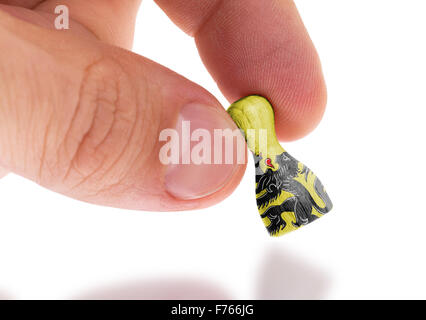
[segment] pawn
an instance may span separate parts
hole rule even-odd
[[[267,99],[260,96],[252,95],[239,100],[234,103],[229,107],[228,112],[236,124],[243,132],[249,149],[252,153],[254,158],[256,172],[256,196],[257,206],[261,217],[270,235],[279,236],[299,228],[315,220],[328,212],[332,209],[332,203],[321,182],[310,169],[286,152],[279,143],[275,132],[273,108]]]

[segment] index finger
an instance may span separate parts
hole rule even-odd
[[[271,0],[267,1],[249,0],[240,1],[202,0],[155,0],[158,4],[174,22],[186,32],[194,37],[201,57],[208,70],[217,82],[219,87],[228,100],[232,102],[250,94],[258,94],[267,98],[275,108],[275,117],[277,135],[280,140],[292,140],[302,137],[315,128],[324,113],[326,102],[326,87],[317,53],[292,0]]]

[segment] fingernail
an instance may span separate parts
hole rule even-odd
[[[185,106],[181,109],[175,129],[178,133],[179,137],[179,162],[176,164],[168,164],[165,177],[165,185],[167,192],[177,198],[185,200],[190,200],[202,198],[212,194],[224,187],[232,178],[236,172],[237,166],[236,139],[234,139],[233,148],[233,159],[232,163],[226,163],[225,158],[225,153],[230,150],[225,150],[225,140],[222,138],[222,145],[215,143],[215,129],[225,129],[238,130],[234,123],[224,110],[206,105],[196,104],[190,104]],[[196,135],[202,131],[210,136],[210,147],[208,140],[204,135],[201,139]],[[215,158],[215,153],[221,151],[222,154],[221,161],[218,161],[219,157]],[[199,155],[202,156],[203,161],[200,163]],[[199,151],[203,142],[203,151]],[[209,147],[210,152],[205,154]]]

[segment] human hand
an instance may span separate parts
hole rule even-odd
[[[191,121],[191,128],[203,128],[212,132],[217,128],[237,128],[218,101],[203,88],[166,68],[130,51],[139,0],[76,0],[62,1],[18,0],[0,0],[0,165],[7,170],[35,181],[43,186],[71,197],[93,203],[131,209],[163,211],[201,208],[219,202],[233,191],[241,180],[246,164],[198,165],[184,165],[164,166],[159,160],[160,130],[176,127],[182,119]],[[277,137],[283,140],[292,140],[306,135],[318,124],[324,111],[326,100],[326,91],[319,60],[315,50],[292,1],[288,0],[260,1],[256,0],[232,1],[208,0],[156,0],[158,4],[181,29],[194,37],[202,60],[229,102],[251,94],[265,95],[275,108]],[[56,30],[54,25],[56,5],[67,4],[71,18],[69,30]]]

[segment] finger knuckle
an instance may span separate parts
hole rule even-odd
[[[67,164],[67,170],[64,174],[63,180],[64,184],[72,189],[81,186],[89,185],[91,189],[110,184],[116,184],[123,176],[126,166],[121,164],[129,162],[133,156],[129,145],[134,137],[138,119],[138,109],[137,96],[128,75],[123,69],[118,62],[110,58],[104,58],[92,64],[86,68],[80,89],[78,102],[74,109],[60,152],[65,156]]]

